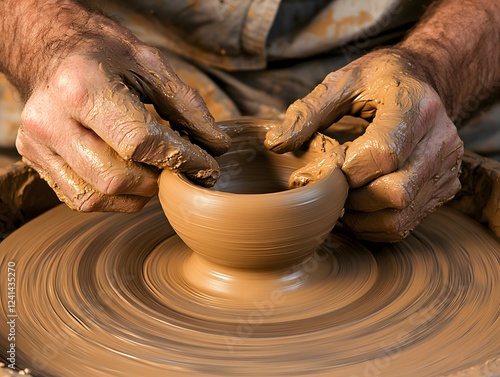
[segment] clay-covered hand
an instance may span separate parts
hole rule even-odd
[[[310,138],[314,132],[324,130],[347,114],[368,120],[365,132],[352,142],[347,143],[346,157],[342,167],[351,188],[346,204],[346,212],[342,221],[361,238],[374,241],[397,241],[407,236],[423,218],[438,206],[452,198],[460,188],[459,174],[463,145],[452,122],[447,115],[444,105],[435,90],[426,82],[425,75],[419,72],[417,64],[404,57],[402,52],[394,49],[379,51],[369,54],[330,74],[308,95],[292,104],[287,111],[282,126],[269,132],[266,139],[266,146],[277,153],[283,153],[297,148]]]
[[[303,167],[298,169],[292,173],[289,179],[289,188],[295,188],[304,186],[320,179],[331,172],[336,169],[341,169],[345,159],[345,155],[346,145],[340,145],[338,141],[320,133],[315,133],[309,140],[302,144],[301,149],[305,149],[312,155],[317,156],[309,163]]]
[[[70,207],[82,211],[114,211],[133,212],[139,210],[157,191],[158,169],[169,168],[184,172],[189,178],[205,186],[213,185],[219,175],[218,164],[204,149],[215,155],[224,153],[230,146],[230,138],[217,128],[212,117],[200,96],[180,80],[159,51],[143,44],[128,31],[113,21],[96,14],[84,25],[95,32],[80,32],[72,44],[60,42],[64,50],[45,64],[51,70],[45,79],[28,84],[31,89],[22,117],[22,125],[18,134],[17,147],[26,162],[40,173]],[[158,114],[170,124],[160,122],[145,108],[144,103],[152,103]]]

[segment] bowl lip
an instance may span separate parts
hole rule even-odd
[[[223,198],[221,197],[233,198],[237,197],[242,200],[246,200],[243,198],[248,198],[248,200],[256,200],[257,198],[261,198],[261,200],[272,199],[278,197],[282,198],[292,196],[303,195],[311,191],[314,191],[322,188],[322,186],[328,183],[329,179],[333,179],[336,171],[340,171],[340,169],[336,169],[318,180],[301,187],[291,188],[275,192],[254,194],[235,193],[208,188],[197,185],[186,178],[182,173],[170,171],[166,169],[161,174],[169,174],[176,183],[187,188],[192,192],[196,192],[213,198]]]
[[[268,118],[263,118],[247,116],[241,116],[241,117],[219,121],[217,122],[217,126],[223,130],[231,130],[236,133],[240,133],[241,131],[245,131],[249,129],[249,127],[260,128],[268,130],[270,129],[270,126],[276,126],[281,124],[282,122],[276,119]]]
[[[319,179],[300,187],[291,188],[269,193],[249,194],[228,192],[200,186],[192,182],[182,173],[168,169],[164,169],[160,176],[160,181],[164,175],[168,175],[174,182],[187,188],[192,192],[196,192],[212,198],[240,198],[237,200],[245,200],[246,197],[249,200],[255,200],[258,198],[262,200],[271,199],[300,195],[323,188],[325,184],[329,185],[329,180],[334,179],[336,174],[340,173],[344,179],[340,168],[332,170]],[[278,125],[282,123],[278,120],[245,116],[217,122],[217,125],[224,131],[230,130],[236,135],[249,130],[250,126],[263,131],[268,131],[272,125]],[[348,181],[345,181],[346,186]]]

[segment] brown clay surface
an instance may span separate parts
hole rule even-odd
[[[35,217],[59,203],[58,199],[49,187],[39,176],[36,172],[21,161],[15,161],[0,167],[0,241],[4,238],[11,232],[29,220]]]
[[[169,222],[186,245],[201,257],[191,268],[201,271],[211,269],[211,264],[219,265],[219,270],[226,267],[226,275],[241,276],[239,269],[280,269],[301,263],[306,258],[324,241],[342,214],[348,190],[347,182],[340,169],[344,152],[338,144],[332,149],[324,148],[327,138],[318,134],[307,147],[295,153],[277,154],[264,147],[265,134],[277,123],[270,121],[256,121],[252,119],[224,122],[219,125],[232,138],[232,146],[224,155],[216,158],[221,168],[221,177],[212,190],[200,187],[190,182],[180,174],[167,170],[162,171],[159,182],[159,198]],[[295,186],[294,171],[300,171],[305,181],[310,182],[303,187],[288,189]],[[237,286],[234,280],[225,278],[224,286]],[[247,296],[255,284],[244,284]],[[201,285],[207,285],[206,274],[202,272]],[[264,280],[262,285],[270,284],[269,278]],[[194,278],[191,273],[189,280],[195,284]],[[255,280],[251,271],[250,278]],[[202,266],[204,259],[207,263]]]
[[[283,276],[296,278],[296,289],[271,292],[247,306],[191,288],[180,278],[191,254],[169,226],[158,203],[154,201],[138,214],[80,214],[59,206],[27,224],[0,244],[0,266],[15,261],[18,275],[18,362],[43,376],[245,376],[364,376],[368,375],[428,377],[452,374],[459,376],[493,376],[499,374],[499,332],[498,305],[500,298],[499,240],[475,222],[445,208],[427,218],[409,238],[399,244],[368,244],[355,241],[339,229],[330,236],[312,259],[295,269],[285,271]],[[321,283],[316,290],[302,292],[308,307],[300,306],[300,284],[321,275]],[[1,334],[7,331],[4,320],[0,324]],[[1,279],[0,290],[5,291],[6,279]],[[3,350],[6,340],[2,336],[0,342]]]
[[[403,376],[422,377],[445,376],[466,377],[499,375],[500,240],[489,231],[450,208],[443,208],[426,219],[406,240],[396,244],[359,243],[338,226],[333,233],[314,235],[323,243],[318,247],[313,239],[307,241],[312,247],[287,261],[287,250],[294,256],[299,247],[290,241],[290,249],[266,248],[264,234],[287,236],[312,234],[310,221],[332,211],[331,204],[340,212],[345,196],[345,180],[339,180],[338,197],[314,209],[316,217],[306,212],[289,218],[251,226],[264,240],[258,248],[242,228],[213,238],[231,241],[234,253],[247,254],[230,256],[210,249],[208,258],[196,244],[194,254],[169,225],[157,200],[135,215],[72,212],[65,206],[57,207],[19,229],[0,244],[0,266],[16,263],[17,287],[17,360],[20,367],[29,367],[35,376],[57,377],[90,376],[322,376]],[[265,205],[260,204],[263,219],[267,219],[266,213],[311,205],[307,195],[332,178],[339,156],[322,153],[327,170],[306,168],[304,177],[316,182],[286,192],[286,182],[292,170],[306,164],[305,153],[295,161],[265,163],[277,155],[248,155],[233,133],[234,148],[219,160],[224,176],[234,173],[227,182],[219,181],[219,190],[273,198]],[[211,227],[220,232],[246,220],[235,216],[220,220],[211,204],[189,200],[178,205],[184,227],[194,222],[194,229],[181,232],[203,239]],[[251,204],[237,200],[224,210],[230,215],[238,211],[230,208],[247,203],[244,213],[251,213]],[[185,186],[167,185],[171,189],[192,191],[195,187],[185,180],[177,180]],[[159,198],[170,194],[161,180]],[[1,320],[0,329],[3,335],[8,330],[6,320]],[[195,216],[213,216],[196,225]],[[0,279],[0,291],[6,291],[6,279]],[[1,338],[0,349],[7,349],[6,337]],[[245,166],[243,156],[257,165]],[[6,306],[1,306],[2,317],[7,319]],[[243,131],[243,143],[252,141]],[[294,202],[281,202],[290,195]]]

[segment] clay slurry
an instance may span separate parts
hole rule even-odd
[[[316,307],[301,305],[300,290],[268,292],[267,296],[253,302],[231,300],[197,291],[182,281],[180,268],[191,253],[169,226],[158,203],[153,201],[141,212],[131,215],[97,213],[80,214],[61,205],[22,227],[0,244],[0,266],[15,260],[19,277],[18,298],[19,338],[17,344],[19,366],[32,368],[34,375],[70,377],[77,376],[159,375],[178,376],[284,376],[364,376],[370,373],[396,377],[468,376],[489,376],[498,374],[498,304],[500,297],[500,241],[484,228],[456,212],[443,208],[431,215],[405,240],[396,244],[374,244],[357,242],[339,228],[328,237],[316,258],[301,266],[292,266],[286,276],[294,276],[298,285],[321,274],[323,283],[318,289],[303,291],[303,298],[317,297]],[[0,321],[0,333],[6,333],[6,321]],[[5,350],[7,340],[0,337],[0,346]],[[332,266],[326,273],[321,268],[325,263]],[[6,281],[0,279],[0,290],[5,290]],[[245,297],[246,291],[241,286],[240,297]],[[5,319],[4,305],[0,310]]]
[[[19,335],[16,346],[18,366],[31,368],[35,376],[56,377],[153,375],[184,376],[364,376],[369,375],[426,377],[445,376],[468,377],[500,374],[498,303],[500,299],[500,241],[483,227],[454,211],[443,207],[431,215],[404,241],[394,244],[363,243],[355,240],[339,226],[325,237],[319,247],[311,247],[292,264],[284,263],[283,253],[273,254],[270,248],[250,261],[256,262],[278,260],[271,269],[242,268],[231,255],[232,265],[225,265],[193,253],[171,227],[157,201],[153,201],[141,212],[131,215],[111,213],[76,213],[63,206],[57,207],[19,229],[0,244],[0,266],[15,260],[19,277],[17,306]],[[312,185],[263,195],[279,198],[284,193],[321,187],[321,179]],[[6,321],[0,321],[0,333],[7,333]],[[0,349],[7,349],[6,338],[0,338]],[[0,278],[0,291],[5,291],[6,280]],[[234,178],[224,184],[237,185],[238,179]],[[7,307],[1,306],[0,311],[5,319]],[[208,204],[194,201],[192,206]],[[194,214],[186,211],[187,220]],[[208,220],[206,226],[215,226]]]

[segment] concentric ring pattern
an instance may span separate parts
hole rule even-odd
[[[20,367],[29,367],[34,375],[49,377],[96,376],[340,376],[494,376],[499,374],[500,320],[500,241],[484,228],[450,209],[443,208],[427,218],[409,238],[397,244],[374,244],[357,242],[337,228],[311,260],[281,275],[282,279],[296,279],[287,289],[264,291],[255,299],[247,300],[242,288],[240,306],[235,300],[189,284],[189,274],[196,269],[196,261],[168,224],[158,202],[153,202],[137,214],[80,214],[59,206],[24,226],[0,244],[0,266],[15,262],[17,278],[17,356]],[[2,305],[1,334],[7,333],[6,306]],[[0,292],[6,292],[6,279],[0,279]],[[0,349],[7,349],[7,338],[1,337]]]

